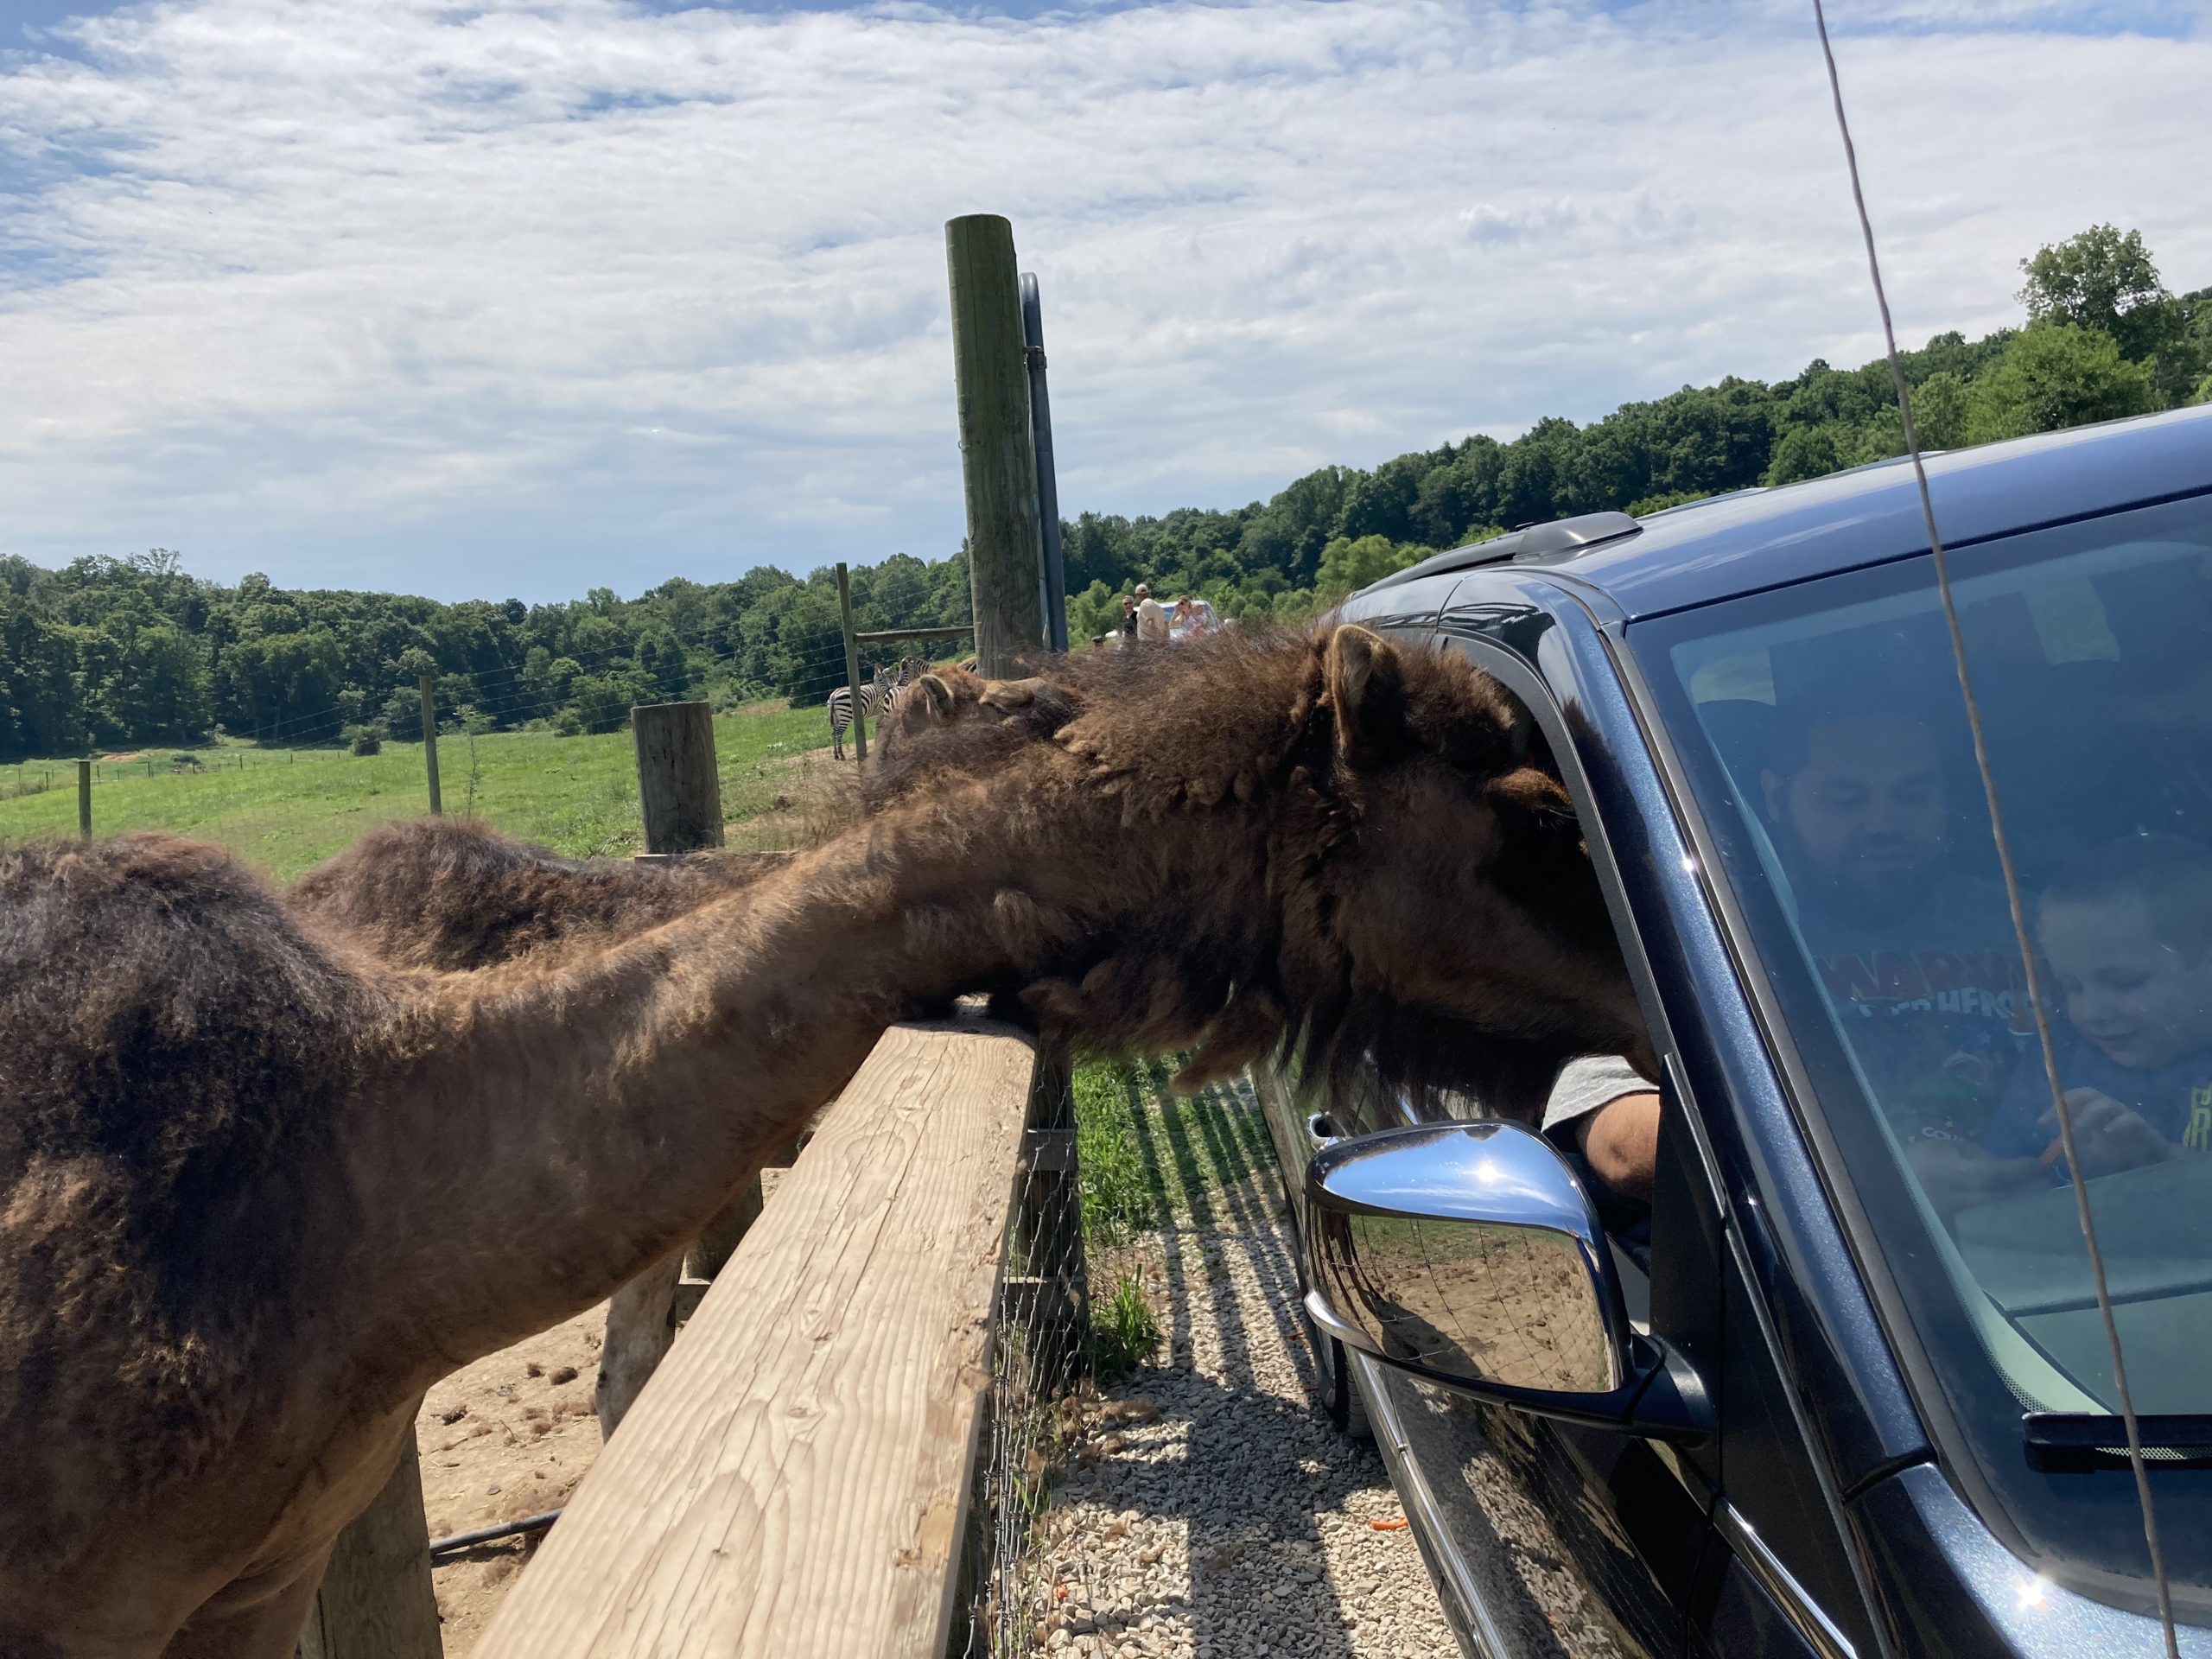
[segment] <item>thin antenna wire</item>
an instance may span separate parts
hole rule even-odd
[[[2104,1264],[2075,1140],[2071,1115],[2058,1079],[2055,1046],[2009,841],[2000,806],[1948,571],[1947,553],[1936,529],[1930,492],[1910,408],[1909,389],[1900,359],[1821,0],[1811,0],[1831,91],[1902,417],[1904,435],[1916,480],[1955,670],[1963,698],[2018,949],[2024,968],[2025,986],[2054,1105],[2108,1349],[2154,1581],[2168,1659],[2179,1659],[2177,1635],[2137,1416],[2127,1379]]]

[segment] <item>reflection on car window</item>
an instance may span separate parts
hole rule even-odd
[[[2004,1384],[1981,1404],[1993,1423],[2026,1409],[2116,1410],[2112,1372],[1953,659],[1925,559],[1726,604],[1662,628],[1664,690],[1686,760],[1826,1117],[1847,1159],[1880,1158],[1919,1220],[1878,1222],[1893,1270],[1930,1309],[1943,1300],[1974,1346],[1933,1356],[1963,1398],[1979,1366]],[[2212,1412],[2212,507],[2191,502],[2020,537],[1956,556],[1955,594],[2057,1046],[2058,1070],[2116,1297],[2135,1402],[2145,1412]]]

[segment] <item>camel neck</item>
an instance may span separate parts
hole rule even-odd
[[[390,1287],[385,1307],[412,1382],[582,1311],[690,1236],[842,1087],[911,997],[975,965],[949,956],[960,940],[919,937],[888,871],[894,861],[849,837],[696,912],[593,957],[550,971],[524,964],[397,983],[414,1005],[397,1025],[401,1053],[372,1097],[356,1102],[342,1135],[346,1178],[373,1261],[353,1263],[349,1278]]]

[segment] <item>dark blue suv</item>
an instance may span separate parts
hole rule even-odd
[[[1344,614],[1404,643],[1465,653],[1516,696],[1573,796],[1659,1057],[1656,1159],[1636,1190],[1609,1191],[1545,1117],[1549,1068],[1447,1095],[1269,1067],[1259,1081],[1301,1236],[1307,1307],[1343,1418],[1363,1413],[1384,1455],[1469,1655],[2153,1654],[2163,1649],[2145,1527],[2080,1212],[2100,1243],[2183,1652],[2212,1656],[2212,407],[1929,458],[1929,480],[2075,1141],[2066,1156],[1910,468],[1899,462],[1633,518],[1596,513],[1440,555],[1353,598]]]

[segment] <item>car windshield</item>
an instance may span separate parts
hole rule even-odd
[[[1841,1160],[1858,1224],[1887,1268],[1940,1399],[1925,1402],[1968,1489],[2017,1549],[2071,1580],[2127,1600],[2146,1559],[2131,1476],[2095,1448],[2054,1456],[2029,1414],[2115,1413],[2114,1374],[1957,678],[1930,560],[1922,556],[1656,620],[1630,630],[1713,840],[1789,1053],[1809,1086],[1801,1104]],[[2068,1103],[2137,1410],[2147,1414],[2212,1414],[2212,505],[2199,499],[2001,539],[1954,552],[1954,593],[2057,1057],[2056,1087]],[[2199,1587],[2212,1584],[2212,1480],[2183,1432],[2150,1454],[2169,1569]]]

